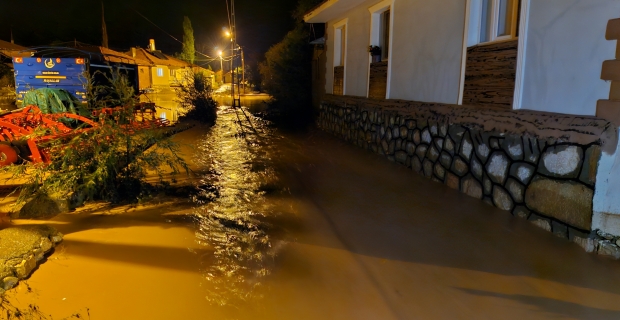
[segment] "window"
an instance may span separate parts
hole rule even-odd
[[[382,60],[387,60],[389,51],[390,27],[390,10],[387,10],[381,14],[381,29],[382,27],[381,33],[380,46],[382,50]]]
[[[157,68],[157,76],[159,77],[163,77],[164,74],[163,69],[164,68]]]
[[[346,55],[346,24],[343,24],[335,28],[334,47],[334,66],[344,66]]]
[[[392,3],[392,0],[385,0],[369,8],[369,11],[371,15],[371,24],[370,45],[375,46],[379,46],[381,49],[381,60],[385,61],[389,59],[390,42],[391,12],[390,7]]]
[[[171,69],[169,70],[170,76],[171,77],[176,78],[176,69]]]
[[[470,34],[468,44],[469,46],[484,43],[513,39],[518,36],[518,29],[519,11],[521,0],[472,0],[471,14],[470,19]]]

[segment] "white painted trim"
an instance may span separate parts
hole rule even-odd
[[[390,85],[391,63],[390,63],[392,51],[393,27],[394,16],[393,11],[393,5],[395,0],[384,0],[368,8],[371,16],[370,34],[369,45],[373,45],[378,46],[381,38],[381,16],[385,11],[390,10],[393,12],[390,15],[390,35],[388,53],[388,65],[386,87],[386,99],[388,98]],[[366,85],[367,89],[366,97],[369,97],[369,85],[371,57],[370,54],[368,58],[367,81]]]
[[[467,57],[467,52],[469,36],[470,26],[470,16],[472,11],[470,6],[474,5],[471,0],[466,0],[465,21],[464,28],[463,41],[461,63],[461,72],[459,82],[459,92],[457,100],[458,105],[463,105],[464,87],[465,77]]]
[[[308,22],[319,14],[323,12],[333,5],[340,0],[328,0],[321,4],[319,7],[312,11],[306,14],[303,18],[305,22]]]
[[[336,59],[336,54],[338,54],[338,59],[339,61],[341,56],[344,60],[341,65],[337,65],[339,66],[343,66],[343,95],[346,95],[347,70],[347,59],[348,49],[347,51],[349,37],[348,36],[349,31],[348,22],[348,17],[333,24],[334,32],[334,47],[337,47],[336,41],[338,38],[336,35],[336,30],[344,28],[345,30],[344,34],[345,40],[344,48],[341,47],[340,50],[334,50],[334,60],[333,67],[338,67],[335,63]],[[341,50],[344,50],[344,55],[341,55]],[[339,43],[343,43],[340,39]],[[333,68],[332,72],[333,74]]]
[[[393,39],[395,31],[394,28],[395,7],[394,7],[396,0],[391,0],[390,9],[391,10],[390,17],[390,37],[389,42],[388,65],[387,75],[386,88],[386,99],[391,99],[391,80],[392,68],[394,64],[392,59],[392,55],[394,51],[393,48]]]
[[[525,74],[525,69],[527,46],[527,41],[529,25],[529,13],[531,0],[522,0],[521,14],[521,18],[519,31],[517,57],[516,71],[515,86],[513,102],[513,109],[522,109],[523,86]]]

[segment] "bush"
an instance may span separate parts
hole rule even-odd
[[[185,114],[180,119],[194,120],[213,125],[217,118],[217,103],[212,97],[212,93],[213,91],[209,80],[204,73],[197,73],[191,72],[186,77],[185,83],[176,90],[179,101],[185,110]]]

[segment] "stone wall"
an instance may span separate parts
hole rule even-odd
[[[529,111],[499,110],[395,100],[376,100],[328,95],[321,104],[318,124],[320,128],[356,145],[384,156],[436,181],[525,219],[561,237],[569,239],[592,251],[605,247],[600,252],[620,257],[620,249],[607,246],[618,239],[606,239],[592,230],[592,205],[598,161],[603,150],[613,152],[616,145],[616,128],[607,121],[591,117],[581,117]]]

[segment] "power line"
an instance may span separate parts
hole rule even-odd
[[[182,42],[172,35],[164,30],[164,29],[160,27],[156,24],[143,15],[135,9],[133,8],[131,8],[131,9],[143,18],[163,32],[169,36],[176,41],[183,45],[183,42]],[[212,57],[196,50],[194,47],[194,51],[199,54],[202,55],[207,58],[215,60],[216,59]]]

